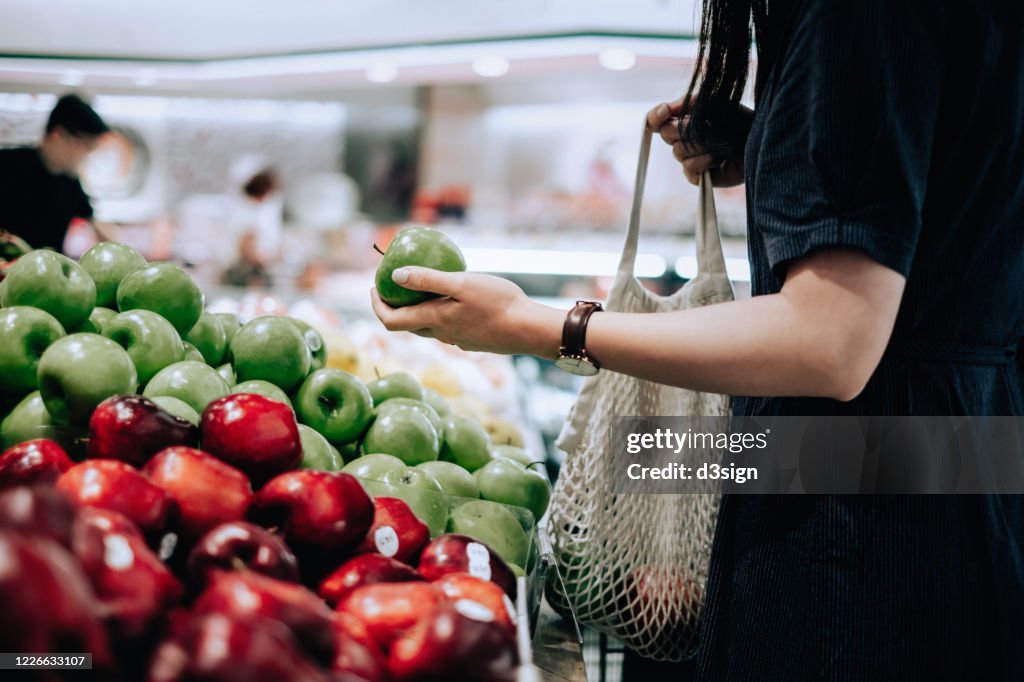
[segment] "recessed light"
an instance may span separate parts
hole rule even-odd
[[[608,48],[600,52],[598,58],[600,64],[605,68],[616,71],[623,71],[632,68],[636,62],[636,57],[634,53],[629,50],[622,48]]]
[[[387,83],[395,80],[398,73],[398,69],[394,64],[387,62],[379,62],[371,65],[366,71],[365,75],[368,81],[379,83]]]
[[[510,65],[508,60],[504,57],[496,55],[487,55],[476,58],[473,63],[473,69],[478,75],[486,77],[499,77],[504,75],[509,71]]]

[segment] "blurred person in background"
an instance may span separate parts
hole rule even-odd
[[[108,126],[89,104],[76,94],[61,96],[49,116],[40,146],[5,149],[0,150],[0,229],[20,237],[34,248],[49,248],[62,252],[70,224],[75,218],[89,221],[101,239],[109,239],[110,226],[97,226],[89,197],[82,188],[78,175],[80,168],[90,153],[96,149],[102,136],[109,131]]]
[[[1018,2],[931,0],[705,0],[697,67],[686,98],[652,108],[647,125],[671,145],[692,183],[708,171],[715,186],[746,185],[752,298],[684,311],[642,315],[600,312],[589,318],[584,347],[603,369],[697,390],[730,394],[736,415],[1024,416],[1024,375],[1014,357],[1024,333],[1024,36],[1024,7]],[[658,665],[627,657],[626,680],[792,681],[1024,680],[1024,495],[725,495],[718,518],[696,660],[692,664]],[[441,299],[392,310],[374,292],[371,303],[387,329],[413,331],[473,350],[557,357],[566,313],[531,301],[509,281],[481,274],[447,273],[412,267],[394,271],[393,280],[407,288],[440,293]],[[752,32],[758,46],[753,111],[740,105],[748,81]]]
[[[224,279],[225,283],[237,286],[268,287],[273,284],[269,269],[279,256],[282,227],[282,217],[283,205],[278,176],[272,169],[262,169],[246,181],[242,187],[243,198],[231,217],[237,241],[237,253],[234,261],[225,272]]]

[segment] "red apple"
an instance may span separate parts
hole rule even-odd
[[[222,523],[244,519],[254,498],[249,480],[241,471],[202,451],[185,447],[173,447],[161,451],[146,464],[143,470],[152,482],[164,490],[177,502],[180,512],[180,525],[183,535],[192,540],[198,539],[203,533]]]
[[[193,549],[188,560],[188,573],[198,585],[206,584],[215,570],[228,570],[246,568],[270,577],[293,582],[299,581],[298,566],[294,555],[282,539],[274,533],[253,524],[241,521],[218,525],[206,533]]]
[[[64,449],[54,441],[46,439],[34,439],[14,445],[0,454],[0,490],[22,485],[30,485],[38,483],[53,483],[64,472],[71,468],[73,464]]]
[[[76,465],[61,475],[57,482],[56,488],[66,495],[75,503],[81,506],[94,506],[122,513],[136,524],[145,533],[149,534],[158,532],[165,528],[176,509],[174,501],[165,491],[146,478],[142,473],[124,462],[113,460],[98,459],[86,461]]]
[[[289,628],[302,648],[315,659],[325,665],[330,665],[335,655],[332,627],[332,613],[320,598],[302,586],[270,578],[246,569],[245,571],[219,571],[212,574],[209,584],[192,606],[195,613],[220,613],[241,619],[264,617],[279,621]]]
[[[412,511],[408,504],[402,499],[391,497],[374,497],[373,502],[375,511],[373,524],[363,541],[354,551],[358,554],[375,552],[413,565],[430,538],[429,528]]]
[[[256,487],[277,475],[297,468],[302,460],[301,440],[294,412],[285,404],[258,394],[241,393],[229,395],[212,401],[203,412],[200,429],[203,449],[248,474]]]
[[[515,634],[515,606],[504,591],[497,585],[491,581],[478,578],[467,573],[450,573],[431,584],[437,589],[448,599],[453,602],[468,600],[476,603],[486,608],[493,615],[492,619],[508,628],[511,633]]]
[[[697,629],[703,593],[700,585],[688,569],[681,565],[647,565],[633,568],[626,576],[624,588],[617,602],[620,610],[626,614],[621,634],[626,638],[640,634],[648,620],[648,614],[657,613],[665,627],[661,628],[666,638],[681,637],[688,630]]]
[[[341,565],[321,583],[318,592],[331,606],[335,606],[351,592],[360,586],[381,583],[390,583],[423,581],[423,577],[413,568],[395,559],[378,554],[364,554],[353,558]]]
[[[486,545],[468,536],[457,534],[446,534],[434,539],[424,549],[421,555],[418,570],[426,580],[432,582],[450,573],[466,573],[495,583],[514,599],[516,592],[516,576],[495,551]]]
[[[100,607],[93,596],[89,583],[78,564],[70,553],[53,541],[40,537],[35,538],[0,530],[0,556],[3,566],[0,573],[0,626],[5,650],[27,654],[52,654],[62,652],[91,652],[95,671],[111,668],[113,663],[106,632],[98,616]]]
[[[108,510],[97,513],[84,509],[76,521],[72,541],[73,552],[91,583],[95,594],[104,607],[105,619],[118,639],[133,639],[147,633],[149,629],[182,595],[182,586],[166,566],[146,544],[143,537],[128,519]]]
[[[228,614],[215,612],[190,616],[177,633],[157,647],[147,675],[148,682],[310,682],[340,682],[331,678],[304,655],[292,634],[282,623],[259,616],[234,617]]]
[[[353,591],[338,605],[337,612],[355,617],[364,623],[373,639],[383,651],[387,651],[393,642],[416,623],[423,614],[433,609],[441,599],[441,595],[428,584],[416,582],[382,583],[363,586]]]
[[[334,630],[336,641],[336,657],[332,667],[335,672],[342,672],[357,675],[368,682],[389,682],[386,659],[371,636],[367,627],[362,621],[346,613],[335,613]]]
[[[90,458],[118,459],[138,467],[143,465],[157,452],[174,445],[195,446],[198,442],[199,431],[197,427],[186,420],[171,414],[148,398],[136,395],[120,395],[106,399],[95,408],[89,422],[89,437],[86,454]]]
[[[76,508],[64,495],[47,486],[24,486],[0,493],[0,529],[16,532],[34,538],[44,538],[52,540],[69,549],[71,545],[72,530],[76,515]]]
[[[356,546],[366,535],[373,522],[374,508],[372,500],[355,477],[345,473],[314,470],[300,470],[281,474],[270,481],[257,493],[252,517],[266,527],[282,527],[285,541],[298,553],[324,557],[335,556]]]
[[[390,650],[389,667],[394,682],[419,682],[425,680],[450,680],[457,679],[461,682],[490,682],[515,680],[518,657],[515,638],[504,625],[486,618],[486,614],[479,610],[479,605],[464,600],[459,602],[441,602],[432,611],[424,613],[416,625],[394,643]]]

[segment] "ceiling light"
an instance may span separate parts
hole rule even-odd
[[[634,53],[629,50],[622,48],[608,48],[600,52],[598,58],[599,62],[604,68],[615,71],[623,71],[632,68],[636,62],[636,57]]]
[[[387,62],[379,62],[371,65],[366,71],[366,79],[375,83],[387,83],[395,80],[398,73],[398,69],[394,64]]]
[[[478,75],[486,77],[499,77],[504,75],[508,72],[510,67],[509,62],[505,57],[494,55],[487,55],[476,58],[473,63],[473,69]]]
[[[577,276],[611,276],[615,274],[622,254],[599,252],[573,252],[549,250],[466,248],[463,252],[469,270],[505,274],[527,274]],[[634,274],[639,277],[660,277],[666,272],[666,262],[661,256],[650,254],[637,255]]]
[[[730,279],[734,281],[743,281],[747,282],[751,281],[750,265],[748,259],[744,258],[730,257],[725,258],[726,271]],[[674,268],[677,275],[685,279],[691,279],[697,276],[698,270],[697,260],[695,256],[682,256],[677,260]]]
[[[150,87],[156,84],[158,76],[159,75],[157,70],[152,68],[142,68],[137,71],[133,79],[133,83],[141,87]]]

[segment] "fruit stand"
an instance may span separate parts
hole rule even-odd
[[[486,406],[451,390],[451,376],[419,368],[416,375],[331,350],[347,346],[338,329],[284,314],[247,314],[241,305],[212,307],[188,273],[172,263],[149,263],[127,246],[105,241],[75,261],[50,251],[29,251],[11,264],[0,287],[0,408],[0,554],[11,569],[0,576],[0,637],[5,651],[29,655],[90,654],[89,666],[105,680],[190,680],[583,680],[579,634],[541,603],[547,567],[537,527],[552,490],[524,432]]]

